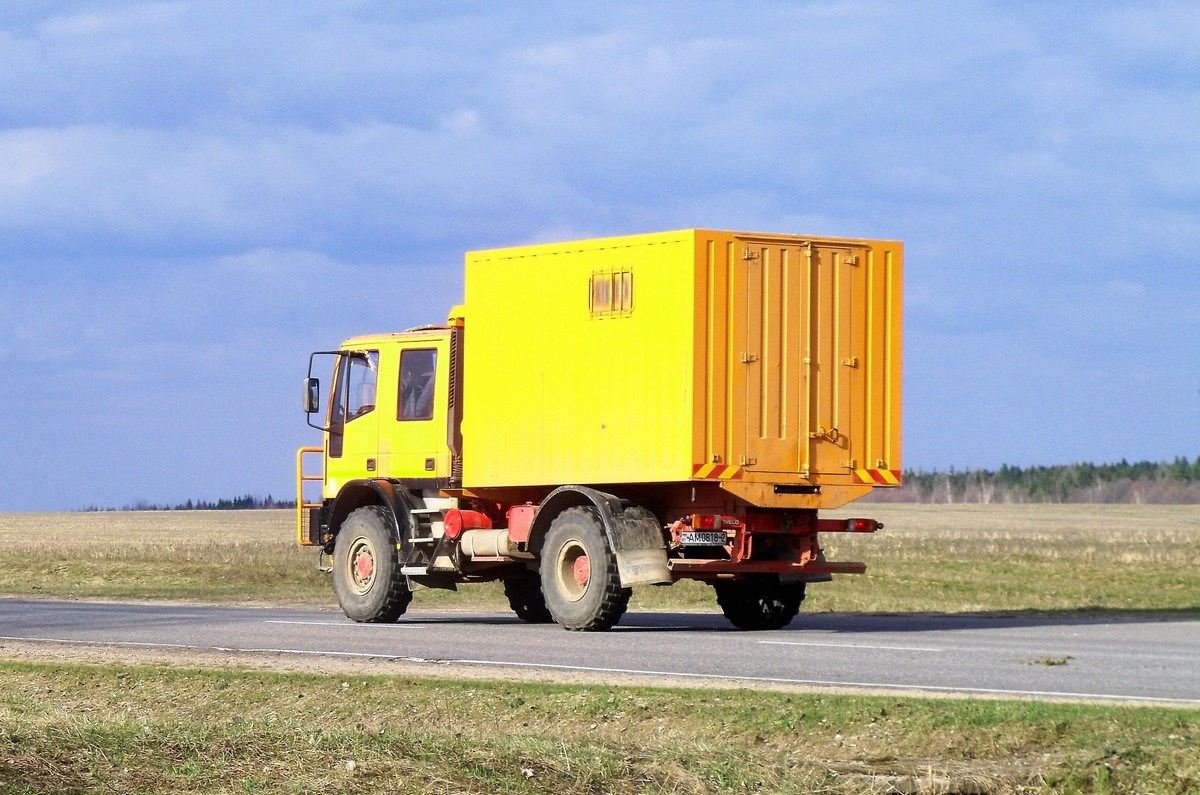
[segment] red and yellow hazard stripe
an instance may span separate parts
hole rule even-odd
[[[852,472],[853,481],[857,484],[865,484],[877,486],[899,486],[901,482],[901,470],[855,468]],[[734,465],[717,464],[697,464],[693,466],[693,479],[724,480],[741,479],[743,475],[743,467]]]
[[[742,466],[718,464],[713,464],[700,464],[694,465],[693,472],[693,478],[700,479],[728,480],[733,479],[740,479],[742,476]]]
[[[897,486],[901,484],[901,471],[897,470],[877,469],[864,469],[859,468],[853,470],[854,483],[882,486]]]

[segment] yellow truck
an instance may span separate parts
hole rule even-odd
[[[818,514],[900,481],[902,245],[898,242],[692,229],[467,253],[464,305],[452,308],[445,324],[353,338],[310,357],[304,400],[310,425],[323,431],[324,445],[301,449],[297,457],[297,543],[317,548],[345,615],[359,622],[396,621],[418,590],[500,579],[514,613],[526,622],[556,622],[570,630],[608,630],[624,614],[633,586],[696,579],[712,583],[722,613],[739,629],[781,629],[797,614],[807,584],[865,570],[865,564],[826,561],[818,537],[827,532],[875,532],[873,519],[821,519]],[[313,368],[330,373],[327,391]]]

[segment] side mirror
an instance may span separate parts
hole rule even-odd
[[[308,377],[305,382],[305,390],[304,403],[305,413],[309,415],[319,413],[320,409],[320,388],[319,379],[315,377]]]

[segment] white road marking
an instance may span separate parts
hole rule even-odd
[[[163,648],[192,650],[200,650],[214,648],[194,645],[141,642],[130,641],[122,642],[111,642],[86,640],[32,637],[0,636],[0,641],[26,642],[37,643],[53,643],[69,645],[98,646],[129,647]]]
[[[562,665],[546,663],[532,663],[478,660],[446,660],[438,662],[472,665],[514,667],[543,668],[589,672],[704,679],[735,682],[756,682],[821,686],[865,688],[884,690],[898,690],[919,692],[974,693],[995,695],[1045,697],[1136,702],[1200,704],[1200,699],[1194,699],[1068,692],[1020,690],[923,685],[815,680],[768,677],[737,676],[691,672],[643,670]]]
[[[122,641],[116,642],[71,639],[0,636],[0,641],[7,641],[121,648],[141,648],[172,649],[194,651],[211,651],[235,653],[268,653],[334,657],[369,658],[393,661],[440,662],[423,658],[371,653],[293,649],[213,646],[151,642]]]
[[[753,682],[824,687],[847,687],[889,691],[981,694],[1010,697],[1054,698],[1145,703],[1200,705],[1200,699],[1178,698],[1061,691],[1046,691],[867,682],[798,679],[777,677],[736,676],[695,672],[582,666],[549,663],[467,659],[438,659],[359,652],[272,648],[247,648],[140,642],[113,642],[31,637],[0,636],[0,641],[11,641],[93,646],[152,648],[213,651],[231,653],[254,653],[281,654],[343,658],[360,658],[445,665],[464,665],[520,668],[720,681],[734,683]]]
[[[874,650],[887,650],[910,651],[940,653],[946,650],[939,648],[880,645],[830,643],[786,641],[757,641],[757,643],[765,645],[802,646],[861,649]]]
[[[394,624],[362,623],[346,621],[340,622],[333,621],[329,622],[289,620],[264,620],[268,624],[291,625],[321,626],[347,628],[368,627],[383,629],[426,629],[427,625],[415,624]]]

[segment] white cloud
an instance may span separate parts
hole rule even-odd
[[[1063,12],[1042,21],[1005,6],[940,12],[937,26],[921,15],[874,3],[763,7],[753,37],[721,22],[730,7],[681,23],[677,10],[616,5],[611,14],[590,14],[585,33],[569,15],[548,14],[510,43],[488,33],[508,30],[504,12],[494,12],[467,35],[477,49],[452,48],[416,34],[448,35],[434,20],[281,13],[274,28],[258,28],[266,12],[231,9],[223,24],[190,8],[119,6],[100,23],[53,23],[49,29],[86,27],[91,39],[123,41],[130,31],[183,40],[168,62],[181,84],[213,83],[163,126],[160,111],[129,124],[140,100],[110,108],[111,121],[11,132],[57,156],[58,170],[50,180],[43,159],[14,190],[0,221],[82,226],[85,233],[144,239],[222,240],[226,250],[260,246],[344,246],[354,238],[379,248],[441,238],[460,249],[466,238],[456,219],[467,219],[487,239],[519,239],[545,226],[627,230],[635,223],[678,226],[672,205],[723,207],[720,195],[756,194],[761,217],[873,217],[929,202],[955,207],[957,223],[949,229],[915,228],[917,234],[957,235],[961,246],[975,234],[1020,232],[1027,240],[1087,236],[1074,210],[1087,205],[1094,214],[1129,190],[1113,148],[1134,152],[1142,176],[1157,174],[1163,190],[1187,196],[1197,148],[1180,138],[1169,161],[1131,143],[1124,119],[1105,106],[1113,91],[1094,67],[1099,54],[1077,44],[1098,26],[1087,14]],[[99,71],[150,72],[165,46],[140,42],[125,57],[102,60]],[[240,64],[219,43],[253,35],[259,43]],[[1075,47],[1063,47],[1060,33],[1075,26]],[[997,214],[1024,219],[1023,225],[994,223]],[[389,104],[367,95],[359,86],[381,91]],[[8,162],[25,160],[10,140]],[[361,256],[363,251],[329,250],[341,256]]]
[[[180,2],[156,2],[121,6],[97,10],[90,9],[79,13],[72,13],[51,17],[37,27],[50,38],[78,41],[114,41],[128,43],[137,38],[159,34],[165,29],[176,27],[183,19],[188,4]]]

